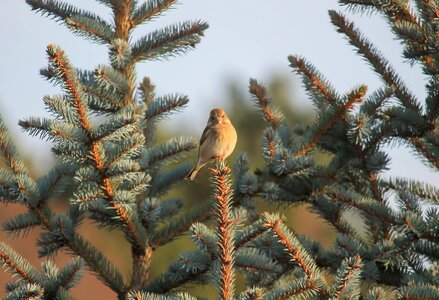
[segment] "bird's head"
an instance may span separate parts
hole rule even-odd
[[[224,110],[220,108],[215,108],[210,111],[209,121],[208,119],[208,124],[213,125],[221,124],[225,124],[230,123],[230,121]]]

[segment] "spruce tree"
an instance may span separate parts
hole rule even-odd
[[[69,290],[79,281],[84,268],[91,271],[121,299],[197,299],[186,292],[187,284],[214,284],[221,299],[439,299],[439,191],[437,187],[411,179],[383,177],[391,159],[386,145],[409,146],[419,159],[434,170],[439,170],[439,39],[439,2],[430,0],[401,1],[395,0],[339,0],[353,12],[378,12],[387,20],[392,31],[404,46],[403,57],[415,64],[420,64],[426,80],[427,98],[421,101],[409,90],[396,71],[373,44],[341,12],[329,11],[331,22],[382,80],[382,87],[369,93],[364,83],[345,93],[337,92],[326,78],[302,56],[288,56],[291,68],[302,77],[305,88],[318,111],[312,125],[292,124],[271,99],[267,88],[255,79],[250,79],[249,92],[267,124],[261,138],[264,168],[254,169],[245,153],[240,154],[232,166],[221,160],[211,165],[212,196],[210,200],[201,199],[196,206],[182,213],[183,199],[166,199],[165,193],[183,179],[191,167],[181,159],[183,155],[198,146],[192,138],[174,138],[159,144],[154,137],[159,120],[187,104],[189,98],[180,94],[155,96],[154,86],[148,78],[136,83],[135,65],[141,61],[165,58],[186,52],[198,43],[208,25],[201,21],[182,23],[152,32],[134,43],[130,37],[136,26],[150,20],[174,5],[176,1],[150,0],[140,4],[133,0],[112,0],[98,1],[112,9],[114,19],[112,25],[94,14],[54,0],[26,0],[32,8],[63,23],[76,34],[109,48],[109,64],[98,66],[94,71],[76,70],[59,47],[52,45],[47,46],[49,65],[40,73],[63,88],[64,94],[44,97],[44,102],[53,118],[28,118],[18,122],[25,131],[52,141],[57,164],[47,175],[37,179],[32,177],[26,164],[20,157],[5,126],[1,123],[0,150],[5,163],[0,172],[0,195],[3,203],[22,203],[28,211],[4,221],[4,230],[17,235],[39,225],[43,230],[38,241],[40,257],[48,257],[61,250],[74,254],[71,262],[60,270],[48,259],[38,271],[16,251],[4,243],[0,243],[0,260],[17,278],[7,284],[8,299],[69,299]],[[315,214],[333,226],[339,232],[334,245],[329,249],[287,227],[283,214],[258,211],[258,198],[282,208],[306,203]],[[95,221],[103,228],[121,230],[130,244],[133,263],[131,278],[125,278],[100,251],[77,232],[85,217]],[[150,259],[159,248],[182,234],[189,234],[197,248],[183,254],[156,278],[149,279]],[[56,213],[48,206],[67,188],[73,188],[68,213]],[[328,153],[329,161],[325,164],[317,164],[313,155],[319,152]],[[244,278],[246,287],[242,292],[236,289],[237,272]],[[361,220],[362,231],[352,221],[352,215]]]

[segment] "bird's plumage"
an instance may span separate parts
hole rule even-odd
[[[193,181],[196,175],[203,166],[214,159],[219,159],[223,160],[229,156],[234,150],[237,140],[237,134],[235,129],[223,109],[217,108],[211,110],[207,124],[202,134],[199,145],[198,159],[196,165],[187,176],[186,178]]]

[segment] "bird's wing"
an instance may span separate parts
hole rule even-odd
[[[201,138],[200,139],[199,146],[200,148],[202,144],[203,144],[207,137],[209,132],[210,128],[209,126],[206,126],[202,134]]]

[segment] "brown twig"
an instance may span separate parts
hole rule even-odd
[[[219,286],[219,298],[222,300],[229,300],[233,299],[235,274],[234,273],[234,247],[235,249],[233,238],[234,237],[233,222],[230,212],[230,209],[232,205],[232,193],[228,177],[231,171],[229,167],[225,166],[223,162],[216,162],[215,166],[210,170],[214,177],[214,183],[216,187],[215,198],[216,202],[215,204],[216,208],[215,211],[218,222],[217,232],[219,240],[218,242],[219,252],[220,271]]]

